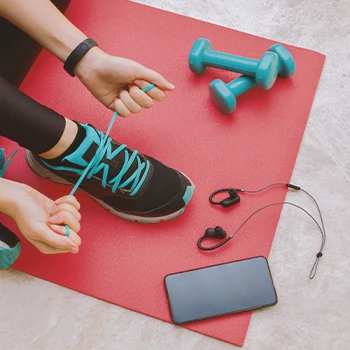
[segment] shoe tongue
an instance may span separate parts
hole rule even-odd
[[[81,169],[85,169],[95,155],[97,150],[101,143],[103,134],[98,132],[93,126],[81,124],[86,129],[86,137],[77,149],[69,155],[64,158]],[[107,182],[118,176],[118,175],[123,167],[125,160],[125,154],[127,151],[129,160],[133,151],[126,147],[114,157],[112,157],[113,153],[120,145],[120,144],[112,140],[110,145],[104,153],[104,157],[98,164],[107,165],[108,171]],[[138,166],[137,156],[126,173],[123,175],[121,183],[122,183],[132,175],[136,171]],[[93,176],[102,179],[105,167],[104,167]],[[130,190],[134,180],[123,189]],[[140,176],[140,179],[142,177],[144,170],[143,170]]]
[[[112,153],[121,145],[113,140],[111,143],[111,152],[105,152],[104,157],[99,164],[105,164],[109,166],[108,171],[107,182],[118,176],[125,163],[125,154],[128,153],[127,161],[129,160],[132,154],[133,150],[129,149],[130,148],[125,148],[118,153],[115,157],[111,157]],[[120,185],[124,182],[131,176],[132,176],[138,167],[138,162],[136,157],[127,171],[123,176]],[[132,180],[127,186],[122,189],[126,190],[130,190],[135,180]],[[102,178],[104,170],[102,168],[96,175],[97,177]],[[143,169],[139,178],[139,180],[142,176],[144,171]]]

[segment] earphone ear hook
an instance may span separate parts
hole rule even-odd
[[[207,238],[224,239],[227,235],[225,231],[219,226],[214,227],[216,228],[208,228],[205,232],[203,236],[198,240],[197,245],[199,249],[207,251],[213,250],[220,247],[221,246],[230,240],[233,236],[233,235],[230,236],[221,242],[213,246],[209,247],[203,247],[201,244],[203,240]]]
[[[239,202],[240,201],[240,197],[237,192],[241,191],[240,189],[232,188],[225,188],[214,191],[211,195],[210,194],[209,200],[212,204],[221,206],[225,208],[227,208]],[[215,195],[225,192],[230,196],[218,202],[213,199]]]

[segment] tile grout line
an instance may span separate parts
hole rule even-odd
[[[222,12],[224,14],[231,23],[233,26],[233,28],[236,28],[236,26],[234,22],[231,18],[226,11],[223,10],[218,0],[214,0],[214,4],[215,2],[218,7],[221,13]]]

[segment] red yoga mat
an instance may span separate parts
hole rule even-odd
[[[286,45],[296,59],[297,73],[290,79],[278,79],[270,91],[255,89],[238,98],[238,106],[233,115],[223,115],[211,103],[207,85],[216,77],[228,82],[236,77],[234,73],[211,69],[201,76],[194,75],[188,68],[188,55],[194,41],[201,36],[212,41],[214,49],[258,59],[273,41],[126,1],[102,0],[74,0],[66,12],[67,17],[83,31],[98,42],[101,48],[112,54],[133,59],[158,71],[176,85],[176,90],[168,94],[163,102],[127,119],[118,118],[111,134],[115,139],[154,157],[188,174],[197,186],[194,196],[184,214],[173,221],[152,225],[144,225],[123,221],[103,209],[88,196],[79,190],[76,195],[82,206],[82,245],[79,255],[68,254],[52,256],[42,255],[22,237],[23,252],[14,267],[21,271],[95,297],[170,322],[170,317],[163,280],[164,276],[170,273],[261,255],[268,256],[280,214],[281,208],[272,208],[259,214],[248,224],[225,246],[213,252],[201,252],[195,244],[207,227],[222,226],[231,234],[251,212],[266,204],[285,199],[285,189],[276,189],[252,196],[242,194],[241,203],[226,211],[210,206],[207,198],[213,190],[223,187],[238,187],[256,189],[277,181],[289,182],[324,62],[325,57],[313,51]],[[66,74],[61,63],[47,52],[42,52],[20,89],[40,102],[72,119],[90,123],[106,131],[112,114],[90,95],[80,82]],[[242,347],[252,313],[248,312],[194,323],[185,327]],[[23,149],[16,156],[7,171],[6,178],[27,183],[53,199],[69,193],[71,187],[52,183],[33,174],[26,163]],[[9,141],[1,140],[8,153],[16,146]],[[4,217],[5,224],[20,235],[12,222]]]

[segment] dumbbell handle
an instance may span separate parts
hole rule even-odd
[[[255,59],[225,53],[209,49],[205,51],[203,59],[203,63],[212,67],[218,68],[241,73],[245,75],[255,75],[259,61]]]
[[[254,79],[243,76],[233,80],[227,84],[226,84],[228,89],[230,90],[235,97],[236,98],[255,87],[257,85]]]

